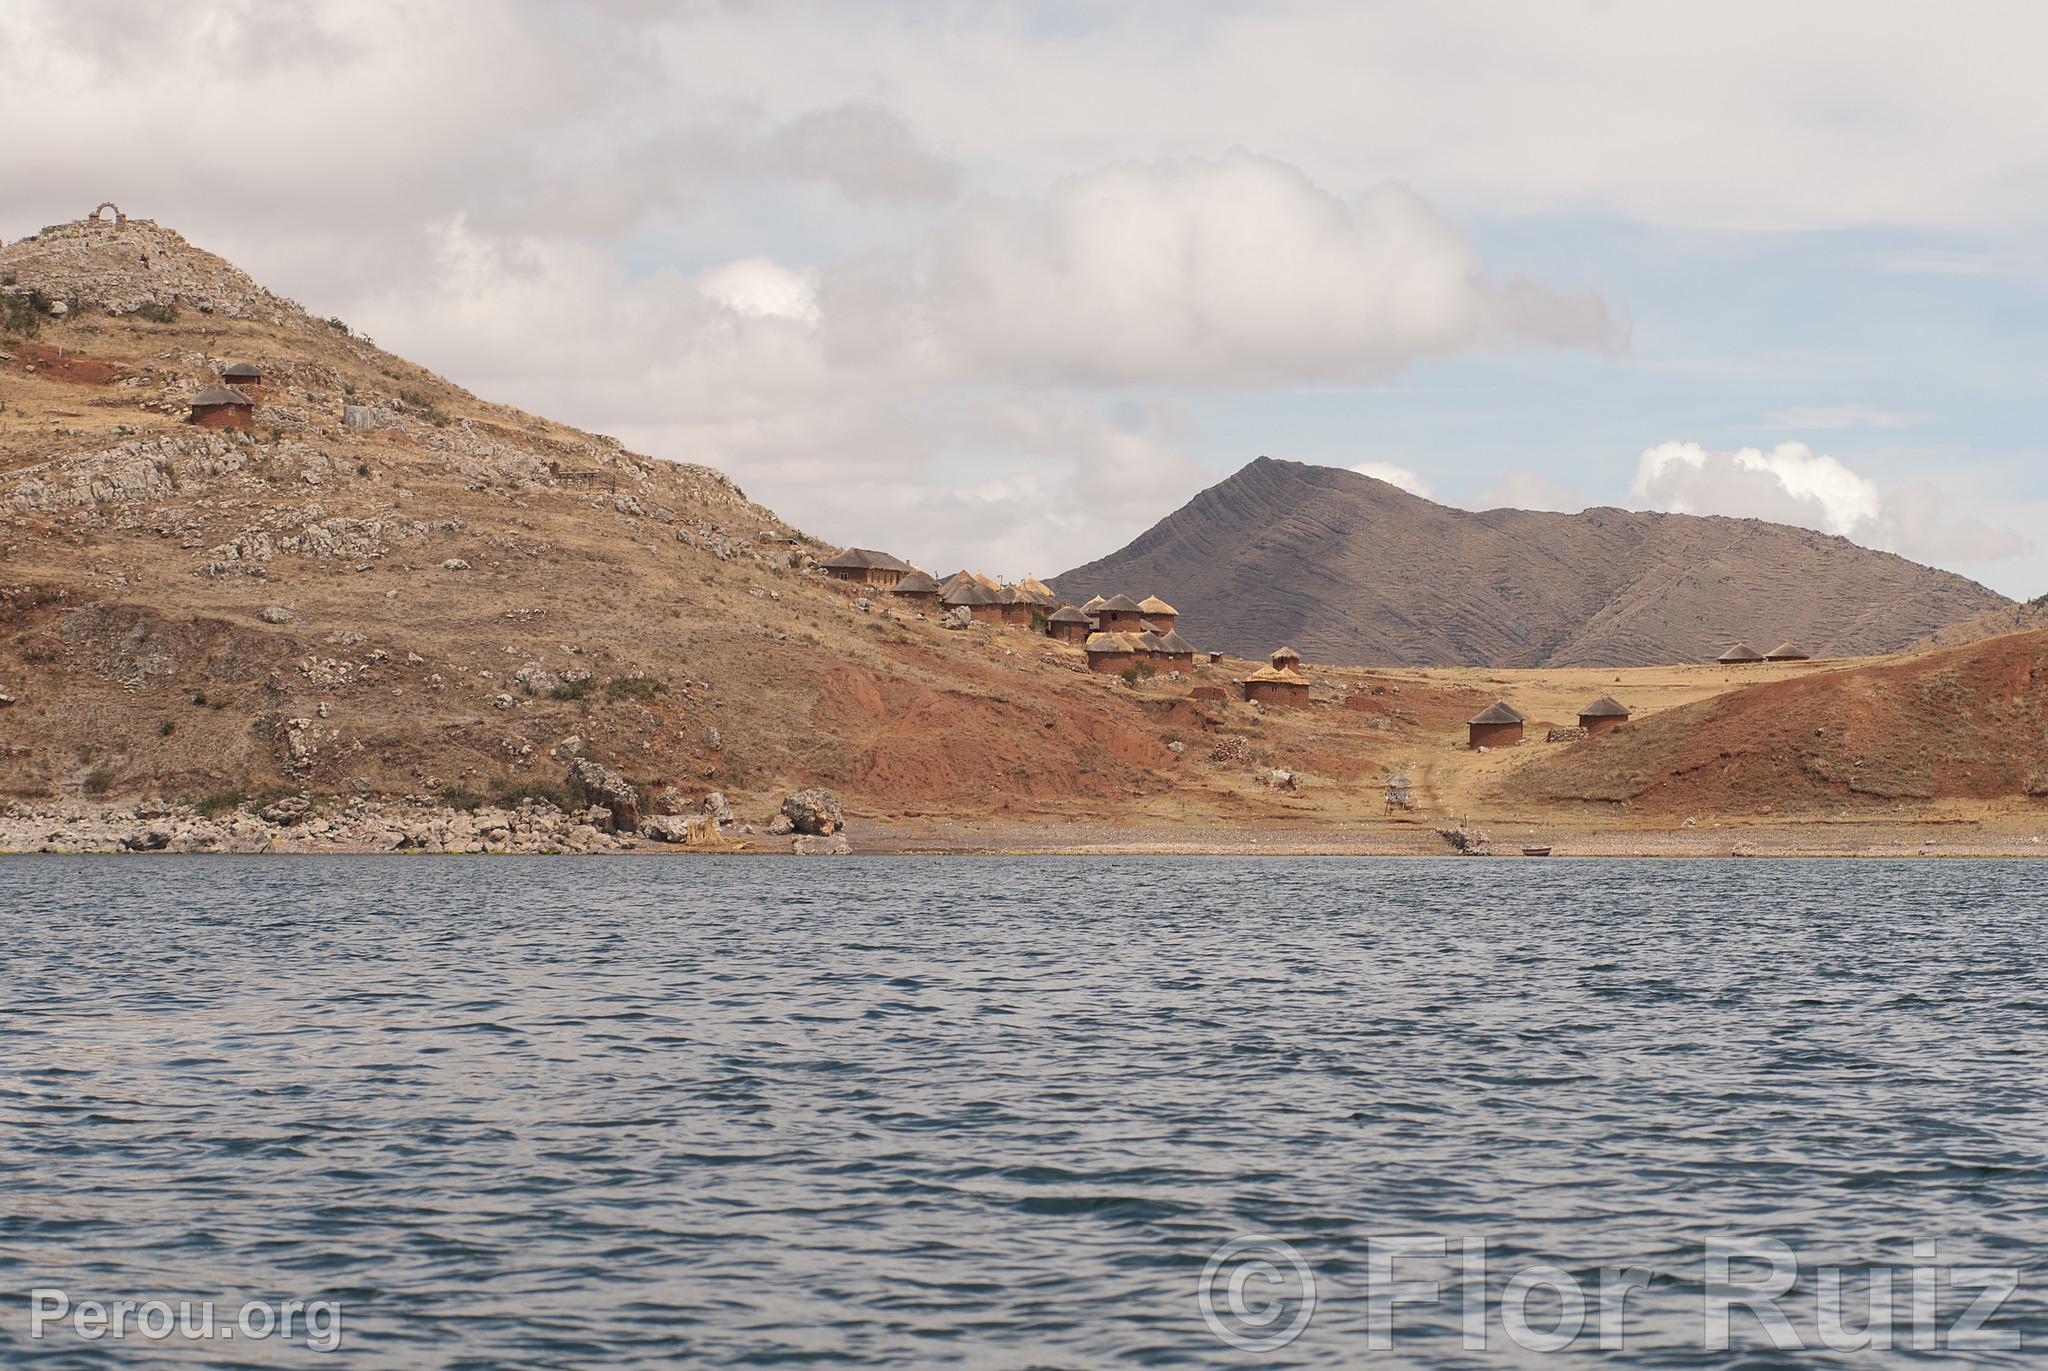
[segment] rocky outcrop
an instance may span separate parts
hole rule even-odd
[[[829,836],[839,832],[845,825],[842,805],[830,791],[822,788],[813,788],[795,792],[783,801],[780,814],[789,821],[790,830],[802,835]]]
[[[642,824],[637,790],[620,774],[589,758],[579,757],[570,761],[567,776],[591,804],[607,811],[614,832],[630,834],[637,832]]]
[[[1478,830],[1460,825],[1436,829],[1437,834],[1459,855],[1480,856],[1491,855],[1489,838]]]

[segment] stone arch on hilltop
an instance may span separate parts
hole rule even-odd
[[[125,224],[126,216],[114,202],[108,201],[99,203],[87,217],[88,222],[96,224],[105,224],[110,223],[117,228]],[[112,211],[113,217],[110,221],[104,217],[105,211]]]

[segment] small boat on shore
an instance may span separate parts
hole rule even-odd
[[[1528,846],[1521,849],[1522,855],[1533,857],[1546,857],[1551,855],[1553,849],[1549,846]]]

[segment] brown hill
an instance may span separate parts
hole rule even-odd
[[[2023,602],[2016,602],[1980,615],[1942,627],[1913,645],[1916,650],[1959,645],[2006,634],[2048,627],[2048,595]]]
[[[1225,691],[1232,667],[1202,668],[1190,680],[1130,683],[1085,671],[1081,651],[1021,631],[943,630],[931,619],[825,578],[816,564],[831,553],[708,468],[662,461],[475,396],[278,297],[166,228],[134,220],[61,225],[0,250],[0,800],[38,807],[163,796],[231,801],[274,793],[502,801],[561,793],[569,738],[652,794],[722,790],[758,821],[780,790],[824,783],[861,815],[1258,817],[1305,803],[1254,784],[1256,764],[1353,777],[1370,772],[1401,736],[1386,720],[1335,709],[1265,721],[1243,706],[1188,698],[1198,681]],[[185,422],[190,398],[243,360],[260,370],[251,430],[209,430]],[[1218,729],[1242,738],[1218,760],[1200,737]]]
[[[1671,814],[1784,813],[1908,802],[2048,797],[2048,632],[2038,630],[1868,665],[1815,672],[1740,689],[1625,724],[1610,733],[1533,757],[1503,781],[1504,796],[1525,801],[1623,803],[1647,812]]]
[[[1120,551],[1054,579],[1056,591],[1076,603],[1094,594],[1160,592],[1177,605],[1187,632],[1204,644],[1249,657],[1290,641],[1312,661],[1419,665],[1618,666],[1709,660],[1738,638],[1769,644],[1793,639],[1822,657],[1895,651],[1946,624],[2007,607],[2005,598],[1969,580],[1811,531],[1753,520],[1593,509],[1575,515],[1499,509],[1475,513],[1439,505],[1355,472],[1261,458],[1199,495]]]

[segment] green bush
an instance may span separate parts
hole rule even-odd
[[[96,796],[104,795],[112,789],[116,778],[112,771],[105,767],[97,767],[87,776],[82,786],[87,793]]]
[[[161,302],[150,299],[128,312],[130,316],[149,322],[159,324],[170,324],[176,322],[179,316],[179,311],[175,302]]]
[[[0,295],[0,333],[11,334],[24,337],[33,336],[40,328],[40,315],[28,297],[10,293]]]
[[[582,679],[561,682],[548,692],[549,699],[561,701],[573,701],[585,699],[592,689],[592,681],[587,677]]]

